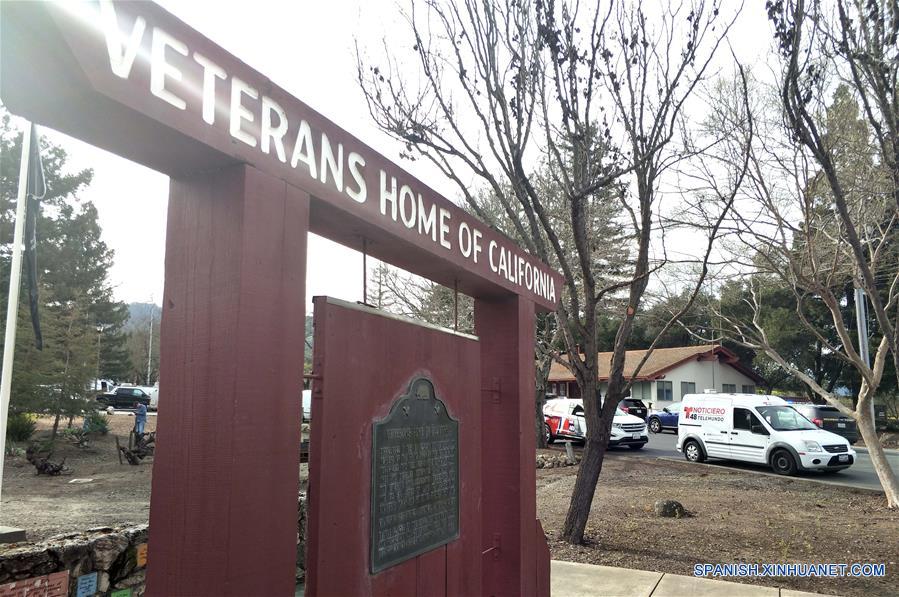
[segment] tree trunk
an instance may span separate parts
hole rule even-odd
[[[545,402],[545,388],[538,387],[536,392],[535,407],[535,422],[536,444],[539,449],[543,449],[547,447],[546,443],[546,439],[544,431],[545,423],[545,418],[543,414],[543,409]]]
[[[602,433],[588,436],[584,450],[571,500],[562,531],[562,538],[566,541],[573,544],[582,544],[587,521],[588,521],[595,491],[601,471],[608,442],[607,434]]]
[[[537,447],[542,449],[547,447],[544,431],[545,423],[545,418],[543,414],[543,408],[545,404],[546,389],[548,382],[548,377],[551,365],[551,360],[547,357],[544,362],[539,362],[537,367],[536,374],[535,426]]]
[[[573,544],[582,544],[585,531],[607,448],[613,418],[621,396],[607,395],[600,409],[600,404],[597,379],[585,380],[584,389],[585,394],[583,399],[587,424],[587,440],[572,495],[571,501],[562,530],[562,539]],[[592,396],[593,400],[588,400],[588,396]],[[620,391],[615,392],[620,395]]]
[[[868,450],[874,470],[882,486],[886,496],[889,509],[899,508],[899,482],[886,457],[884,449],[877,436],[874,421],[869,408],[863,408],[857,415],[857,425]]]
[[[55,417],[51,435],[51,441],[55,440],[57,433],[61,414],[58,405],[57,410]]]

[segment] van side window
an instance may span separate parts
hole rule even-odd
[[[744,408],[734,408],[734,421],[733,428],[746,430],[756,434],[769,435],[768,431],[752,411]]]
[[[753,414],[748,409],[740,408],[734,408],[733,415],[734,419],[733,426],[734,429],[739,429],[751,431]]]

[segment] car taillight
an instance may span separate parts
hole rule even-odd
[[[815,425],[819,427],[823,427],[823,423],[822,419],[816,418],[815,418],[811,420]]]

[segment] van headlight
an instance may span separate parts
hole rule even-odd
[[[818,442],[814,441],[804,441],[805,450],[808,452],[822,452],[823,450],[821,446]]]
[[[621,424],[615,423],[613,423],[612,426],[613,429],[621,430],[622,428]]]

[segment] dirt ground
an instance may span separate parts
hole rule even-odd
[[[616,451],[605,463],[587,529],[586,546],[573,546],[558,539],[579,467],[537,469],[537,507],[554,559],[666,572],[692,576],[695,563],[845,563],[868,562],[886,565],[886,578],[728,578],[723,580],[784,587],[813,592],[841,595],[898,595],[899,591],[899,513],[886,509],[883,494],[791,479],[718,469],[708,466],[641,458]],[[652,508],[657,499],[673,499],[681,502],[692,516],[680,519],[656,517]]]
[[[127,523],[146,523],[148,519],[152,457],[147,458],[139,465],[119,464],[115,441],[116,435],[125,446],[134,423],[134,416],[119,414],[107,417],[111,429],[106,436],[91,435],[88,447],[80,448],[62,438],[58,439],[51,461],[57,462],[64,458],[66,466],[72,469],[72,473],[53,477],[35,475],[35,468],[27,462],[24,456],[7,457],[5,463],[0,524],[25,528],[31,541],[61,533],[82,530],[93,527]],[[49,438],[53,418],[43,417],[38,422],[38,430],[32,440]],[[146,431],[156,431],[156,417],[152,415],[147,418]],[[75,479],[93,479],[86,483],[71,483]],[[75,425],[81,426],[81,419],[75,419]],[[65,428],[65,420],[59,427]]]
[[[0,510],[0,524],[27,529],[29,541],[36,541],[53,535],[83,530],[93,527],[123,524],[142,524],[148,521],[153,457],[148,457],[136,466],[119,463],[115,440],[127,445],[129,433],[134,426],[134,416],[127,414],[117,414],[107,417],[110,427],[108,435],[91,434],[88,448],[79,448],[60,436],[50,461],[57,462],[64,458],[71,472],[53,477],[35,475],[35,469],[23,456],[6,456],[3,477],[2,506]],[[30,441],[39,442],[50,437],[53,419],[49,416],[38,419],[37,431]],[[305,487],[308,477],[308,465],[303,463],[300,470],[301,488]],[[156,416],[151,412],[144,431],[156,431]],[[71,482],[76,479],[92,479],[87,483]],[[303,438],[308,440],[308,428],[304,426]],[[83,419],[76,418],[73,425],[80,426]],[[67,425],[64,420],[60,425],[60,431]]]
[[[728,580],[840,595],[897,595],[899,567],[899,512],[888,511],[880,493],[704,466],[643,458],[618,450],[606,460],[588,528],[586,545],[574,547],[558,539],[578,468],[537,469],[537,507],[555,559],[691,575],[695,563],[845,563],[868,562],[886,564],[887,578],[875,579],[732,578]],[[88,448],[79,448],[61,439],[52,460],[65,459],[73,474],[56,477],[36,476],[24,456],[8,457],[6,462],[0,524],[27,528],[31,540],[98,526],[148,522],[152,457],[137,466],[120,465],[115,448],[115,436],[125,443],[134,420],[130,415],[109,416],[111,430],[107,436],[93,437]],[[656,499],[678,499],[693,516],[681,519],[656,518],[652,508]],[[51,419],[41,419],[37,439],[48,436]],[[155,430],[156,418],[148,417],[147,431]],[[87,483],[69,483],[74,479],[93,479]]]

